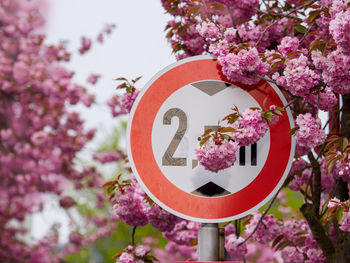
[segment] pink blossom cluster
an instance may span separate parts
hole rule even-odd
[[[110,35],[116,26],[114,25],[116,24],[106,24],[102,30],[97,36],[96,40],[100,43],[103,43],[104,41],[104,36],[109,35]]]
[[[218,2],[223,4],[227,6],[226,7],[230,9],[232,13],[232,19],[235,21],[230,21],[231,23],[238,24],[245,20],[250,18],[251,17],[255,14],[256,14],[256,9],[257,9],[259,5],[259,1],[257,0],[211,0],[206,2]],[[219,15],[224,16],[225,12],[223,15],[220,11],[216,13]]]
[[[294,52],[298,50],[299,43],[299,39],[297,37],[285,36],[287,37],[282,38],[281,42],[277,47],[277,49],[281,52],[283,56],[287,57],[291,52]]]
[[[342,178],[345,182],[350,182],[350,155],[346,155],[344,159],[344,157],[338,161],[336,163],[334,167],[335,176],[338,177]]]
[[[123,193],[117,191],[115,199],[116,203],[113,207],[115,213],[118,217],[118,218],[127,224],[134,226],[143,226],[148,223],[147,212],[149,209],[150,204],[145,200],[145,193],[141,188],[132,175],[132,181],[131,185],[125,188]]]
[[[329,28],[330,32],[332,35],[340,51],[344,54],[348,56],[350,55],[350,48],[349,44],[350,38],[350,10],[348,9],[345,11],[343,11],[336,14],[334,19],[330,21]]]
[[[232,260],[241,260],[247,253],[248,252],[246,244],[240,244],[245,240],[241,237],[237,237],[235,234],[231,234],[225,237],[225,248],[231,259]]]
[[[345,232],[350,232],[350,212],[348,209],[344,211],[341,221],[339,222],[340,226],[340,230],[344,231]]]
[[[225,39],[221,39],[223,40],[220,40],[210,44],[208,49],[210,53],[214,55],[215,56],[222,57],[226,56],[229,52],[229,44],[227,40]],[[225,33],[227,32],[229,31],[225,31]]]
[[[191,246],[193,243],[197,238],[198,234],[198,230],[201,225],[200,223],[183,220],[180,220],[175,226],[173,230],[169,231],[163,232],[163,236],[169,240],[170,241],[174,242],[179,245],[184,245]]]
[[[304,114],[299,114],[296,120],[296,125],[300,128],[295,132],[297,148],[298,146],[304,154],[321,144],[325,141],[326,135],[323,129],[322,130],[321,120],[313,117],[309,112]]]
[[[269,128],[267,121],[261,117],[260,111],[247,108],[242,114],[235,123],[232,124],[232,127],[238,131],[231,134],[235,141],[238,142],[240,146],[246,146],[256,142],[265,135]]]
[[[293,178],[289,186],[288,186],[291,190],[296,191],[302,190],[302,186],[304,186],[308,184],[310,179],[311,173],[311,168],[306,168],[307,164],[303,159],[298,159],[298,160],[294,162],[291,170],[289,174]],[[326,164],[324,160],[320,160],[321,166],[320,165],[321,174],[321,183],[322,191],[326,194],[331,194],[334,184],[334,179],[333,174],[328,174]]]
[[[103,164],[111,162],[116,162],[122,159],[124,156],[120,151],[112,150],[109,151],[94,153],[93,158],[96,160],[102,163]]]
[[[260,243],[265,244],[271,241],[276,238],[279,234],[280,232],[280,228],[278,225],[278,220],[274,218],[273,219],[273,215],[265,215],[254,234],[253,239]],[[246,231],[247,233],[251,233],[253,232],[262,216],[259,212],[260,211],[257,211],[252,214],[252,217],[249,222],[246,226]]]
[[[168,38],[168,42],[169,41],[173,49],[178,49],[176,56],[177,60],[185,58],[191,56],[200,54],[204,52],[205,50],[206,41],[199,33],[196,29],[196,25],[192,23],[189,18],[183,18],[181,24],[181,26],[176,28],[172,30],[172,36]],[[172,20],[168,22],[168,26],[174,26],[177,22],[176,20]],[[184,11],[187,8],[183,7]]]
[[[244,49],[239,50],[237,54],[233,53],[229,53],[226,55],[218,57],[219,61],[222,66],[222,71],[231,81],[235,81],[250,85],[258,83],[260,79],[252,75],[255,74],[264,76],[268,73],[269,67],[266,63],[262,61],[256,48],[251,46],[248,50]]]
[[[96,74],[92,74],[87,78],[87,82],[93,85],[95,85],[101,76]]]
[[[134,92],[130,93],[125,93],[121,98],[121,107],[127,111],[129,113],[131,109],[134,102],[135,102],[136,98],[140,92],[139,90],[135,90]]]
[[[201,148],[195,149],[196,156],[200,164],[207,170],[214,172],[231,167],[236,160],[236,153],[239,147],[237,142],[229,141],[224,140],[217,143],[212,136]]]
[[[141,245],[135,247],[131,246],[128,246],[124,251],[117,259],[116,263],[143,263],[148,261],[143,260],[144,258],[150,251],[148,247]]]
[[[60,257],[54,250],[58,243],[58,238],[53,238],[46,242],[45,238],[24,243],[21,236],[26,234],[29,225],[23,222],[35,212],[41,212],[44,207],[44,196],[49,195],[57,200],[62,209],[69,209],[77,203],[65,192],[70,184],[78,190],[84,187],[85,189],[101,187],[102,181],[102,174],[90,167],[81,167],[76,158],[77,154],[94,137],[95,129],[87,130],[84,126],[84,122],[79,113],[74,111],[71,105],[82,104],[90,107],[94,101],[94,97],[83,87],[73,82],[72,78],[74,73],[63,67],[62,61],[66,62],[70,60],[70,54],[63,42],[53,45],[47,45],[43,31],[44,20],[41,11],[41,1],[0,0],[1,21],[0,28],[0,173],[1,177],[0,194],[0,226],[1,230],[0,241],[0,261],[5,263],[10,262],[60,262]],[[94,224],[85,217],[83,223],[95,233]],[[77,235],[72,234],[71,245],[80,248]],[[101,204],[100,198],[91,198],[91,204],[97,207]],[[109,226],[112,219],[108,218],[105,224]],[[87,41],[83,50],[89,49]],[[10,222],[15,221],[16,225],[10,226]]]
[[[317,263],[315,262],[325,263],[326,261],[324,257],[322,252],[318,246],[316,242],[311,235],[311,231],[306,221],[304,220],[288,219],[284,221],[283,226],[281,226],[281,234],[283,234],[282,243],[284,239],[287,240],[291,243],[290,248],[282,250],[282,257],[285,262],[300,262]]]
[[[160,263],[161,262],[166,262],[173,263],[181,261],[197,261],[198,254],[197,253],[197,245],[181,245],[177,243],[172,241],[168,241],[168,243],[165,248],[166,253],[167,251],[168,257],[164,259],[166,260],[160,260],[159,256],[156,256]]]
[[[81,46],[79,50],[80,54],[82,54],[82,55],[86,53],[86,52],[90,50],[92,44],[92,40],[88,38],[84,37],[82,37],[81,40]]]
[[[338,102],[337,96],[334,93],[330,87],[326,87],[323,92],[319,92],[318,94],[311,94],[306,97],[306,101],[316,108],[319,108],[320,110],[327,111],[332,111]]]
[[[171,214],[160,207],[158,205],[154,204],[149,210],[147,213],[148,221],[149,219],[150,224],[160,231],[162,232],[171,231],[174,229],[175,225],[179,220],[180,219],[172,214]]]
[[[289,174],[289,176],[293,178],[290,185],[288,186],[291,190],[298,191],[299,191],[304,184],[307,184],[309,177],[309,172],[307,169],[305,172],[305,168],[307,164],[305,160],[303,159],[298,159],[294,161],[290,171]]]
[[[312,51],[312,59],[314,64],[316,68],[322,72],[322,77],[324,82],[335,92],[341,94],[345,94],[350,93],[350,58],[346,56],[339,50],[331,51],[327,56],[323,56],[321,52],[317,51]]]
[[[340,227],[340,231],[341,230],[345,232],[350,232],[350,219],[349,202],[341,202],[337,197],[330,199],[328,203],[328,208],[343,208],[344,210],[342,217],[339,223]]]
[[[196,29],[202,37],[207,38],[221,38],[221,36],[220,29],[212,22],[205,22],[205,21],[195,27],[197,28]]]
[[[274,23],[271,21],[266,21],[265,24],[256,24],[258,25],[253,24],[248,21],[240,25],[237,29],[242,40],[247,43],[251,46],[255,46],[259,52],[265,52],[270,47],[272,43],[280,43],[281,39],[286,36],[285,31],[286,28],[290,27],[293,21],[288,18],[284,18],[276,22],[278,23]]]
[[[113,117],[116,117],[120,115],[129,113],[136,98],[140,91],[138,90],[133,91],[135,92],[129,93],[125,92],[122,96],[116,95],[111,98],[107,101],[107,104],[111,109]]]
[[[113,207],[115,213],[118,218],[127,224],[134,226],[143,226],[149,223],[160,231],[163,232],[168,231],[172,231],[179,219],[175,216],[169,213],[161,208],[156,204],[150,204],[147,197],[145,193],[141,187],[136,180],[133,174],[130,174],[131,181],[130,185],[126,184],[121,192],[117,192],[115,198],[116,203]]]
[[[296,119],[296,124],[299,128],[295,133],[297,146],[304,150],[307,152],[321,144],[325,141],[326,135],[322,127],[320,119],[314,117],[309,113],[304,114],[299,114]]]
[[[308,66],[309,61],[307,57],[302,54],[297,58],[286,61],[286,66],[284,70],[283,75],[281,75],[277,72],[273,74],[273,78],[277,83],[277,84],[282,86],[289,90],[293,95],[298,96],[304,96],[310,94],[310,89],[317,85],[319,82],[320,76],[313,70]]]

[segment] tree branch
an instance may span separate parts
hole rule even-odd
[[[131,241],[133,248],[135,244],[135,235],[137,226],[133,226],[132,234],[131,239],[132,237],[132,243]]]
[[[316,159],[315,158],[312,152],[309,152],[308,155],[309,160],[312,167],[312,173],[314,177],[313,183],[312,181],[311,184],[313,184],[312,193],[312,200],[315,214],[318,216],[319,216],[320,203],[321,197],[322,188],[321,183],[321,172],[320,165]]]
[[[310,228],[312,232],[313,236],[316,241],[318,245],[322,250],[325,257],[327,258],[328,262],[333,262],[333,259],[335,255],[335,248],[331,239],[327,236],[325,231],[322,225],[319,220],[319,216],[315,213],[314,205],[306,203],[300,209],[300,210],[304,216],[307,221]]]

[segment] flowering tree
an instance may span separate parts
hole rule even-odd
[[[98,238],[107,234],[114,228],[115,220],[106,213],[97,216],[93,214],[84,218],[85,227],[90,231],[80,232],[73,228],[69,236],[69,243],[57,253],[52,253],[58,244],[58,235],[56,230],[40,240],[28,238],[28,225],[22,222],[33,213],[43,211],[43,196],[49,195],[57,200],[60,206],[69,213],[78,205],[72,195],[72,189],[90,189],[95,208],[105,210],[104,202],[105,198],[101,190],[102,180],[101,174],[93,167],[77,165],[75,156],[94,135],[94,130],[85,131],[79,113],[72,111],[69,106],[81,103],[90,108],[95,99],[85,88],[72,81],[73,73],[65,69],[61,63],[70,61],[70,54],[63,43],[56,45],[45,45],[45,35],[40,32],[44,22],[40,7],[41,1],[0,0],[1,21],[0,26],[0,172],[1,179],[0,190],[0,262],[58,262],[68,254],[79,250],[81,246],[86,246]],[[92,41],[83,37],[80,54],[87,52],[90,48]],[[97,41],[103,41],[103,37],[110,32],[112,26],[107,26],[98,37]],[[88,80],[91,84],[95,84],[99,76],[91,76]],[[95,159],[106,159],[97,154]]]
[[[230,259],[254,262],[350,262],[350,214],[349,210],[350,154],[349,138],[350,134],[350,0],[321,1],[289,0],[285,1],[271,0],[162,0],[163,5],[167,12],[174,17],[166,27],[167,37],[178,59],[201,54],[211,54],[217,57],[223,73],[229,80],[250,85],[263,81],[274,83],[285,96],[295,119],[296,127],[289,133],[296,138],[296,151],[293,165],[285,184],[262,214],[258,211],[249,216],[226,225],[225,247]],[[186,259],[195,259],[198,223],[188,222],[174,217],[153,203],[140,188],[129,169],[129,180],[122,177],[106,186],[114,203],[115,212],[120,219],[133,226],[143,226],[149,222],[161,231],[169,241],[167,251]],[[196,152],[200,164],[214,172],[230,167],[236,160],[238,147],[253,144],[263,137],[271,124],[278,125],[278,116],[286,109],[271,105],[267,108],[249,108],[241,112],[233,105],[233,113],[223,118],[221,128],[206,131]],[[122,83],[119,87],[128,90],[124,97],[116,97],[110,103],[115,115],[127,113],[138,92],[134,86],[136,79],[131,82],[121,78]],[[116,255],[118,262],[148,262],[152,259],[146,247],[130,246]],[[297,210],[288,207],[288,195],[291,190],[300,194],[302,203]],[[318,116],[320,112],[328,113],[328,119],[323,126]],[[274,202],[278,204],[278,212],[267,214]],[[154,251],[159,261],[163,261],[166,254]]]

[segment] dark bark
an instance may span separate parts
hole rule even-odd
[[[336,252],[334,258],[334,263],[350,263],[350,233],[341,231],[339,228],[337,219],[334,219],[333,225],[336,236]],[[341,98],[343,99],[343,103],[341,119],[341,136],[347,137],[349,140],[350,136],[350,95],[345,95]],[[335,178],[335,184],[333,189],[332,196],[344,201],[349,199],[349,194],[348,183],[344,182],[341,178]]]
[[[332,241],[326,234],[326,232],[320,221],[319,215],[315,213],[314,205],[310,204],[304,204],[300,209],[300,210],[304,216],[307,221],[312,233],[315,240],[319,246],[322,250],[325,257],[327,258],[328,262],[335,262],[334,259],[335,254],[336,250]]]
[[[311,184],[313,184],[312,191],[312,201],[315,215],[319,215],[320,204],[322,188],[321,183],[321,171],[319,162],[316,160],[312,152],[311,151],[308,155],[312,168],[312,180]]]
[[[336,243],[334,244],[327,234],[327,233],[320,221],[319,210],[320,206],[321,176],[319,164],[311,152],[308,156],[312,167],[313,182],[312,183],[312,204],[304,204],[300,209],[300,210],[306,219],[312,232],[314,238],[321,249],[328,262],[333,263],[350,263],[350,233],[341,231],[339,228],[339,224],[336,218],[333,221],[334,232],[335,232]],[[346,94],[343,98],[343,103],[341,119],[340,135],[350,139],[350,96]],[[349,199],[349,194],[348,183],[343,181],[341,178],[335,178],[335,184],[332,192],[332,196],[344,201]]]

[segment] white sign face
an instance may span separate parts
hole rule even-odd
[[[269,130],[261,140],[249,146],[241,147],[237,153],[237,160],[232,167],[222,170],[217,173],[208,171],[198,164],[194,149],[199,147],[199,138],[207,128],[218,128],[222,118],[232,113],[232,108],[236,105],[241,112],[248,108],[275,105],[283,108],[287,103],[279,89],[264,80],[254,85],[245,85],[241,83],[232,83],[223,75],[216,59],[209,56],[197,56],[178,61],[159,72],[144,88],[138,96],[131,110],[127,129],[128,139],[128,157],[133,171],[139,183],[150,198],[164,209],[178,216],[189,220],[212,223],[229,221],[240,218],[258,209],[274,196],[285,180],[293,161],[295,144],[294,140],[287,132],[294,127],[293,118],[289,109],[283,112],[277,124],[270,125]]]
[[[232,84],[221,81],[213,81],[207,80],[187,85],[173,93],[161,106],[154,121],[152,131],[152,147],[155,159],[162,172],[170,182],[187,193],[209,197],[226,195],[234,193],[245,187],[254,180],[261,170],[265,163],[269,152],[270,136],[269,132],[256,144],[241,148],[237,153],[237,161],[232,167],[222,170],[217,173],[206,170],[197,161],[194,149],[199,147],[198,137],[202,134],[206,128],[218,126],[219,120],[231,113],[233,105],[237,106],[241,112],[250,107],[261,107],[250,94],[242,89]],[[175,136],[180,126],[184,135]],[[170,161],[164,160],[165,156],[171,156]],[[167,124],[163,121],[168,118]]]

